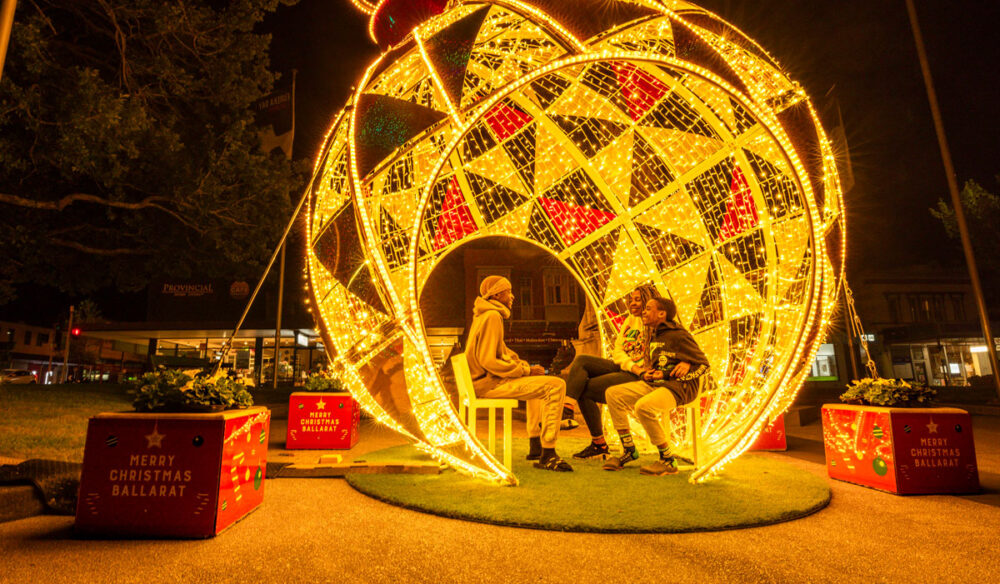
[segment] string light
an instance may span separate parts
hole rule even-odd
[[[711,359],[712,371],[702,406],[700,445],[703,463],[690,480],[705,481],[749,448],[764,425],[791,404],[824,337],[843,276],[845,253],[844,208],[833,150],[807,95],[762,48],[726,22],[683,1],[632,2],[656,13],[630,23],[609,22],[606,31],[584,40],[535,5],[517,0],[452,2],[444,12],[423,22],[365,72],[347,112],[336,119],[319,158],[311,188],[307,277],[328,352],[357,400],[380,421],[406,435],[439,460],[473,476],[501,484],[516,484],[516,478],[468,432],[455,412],[428,345],[418,301],[429,275],[443,258],[474,238],[500,235],[545,248],[574,275],[599,314],[601,341],[606,353],[626,313],[628,291],[649,282],[677,302],[680,317]],[[673,413],[672,440],[682,451],[694,441],[681,415]],[[372,12],[372,35],[382,3],[360,2]],[[695,24],[706,17],[720,23],[711,31]],[[816,144],[800,146],[803,132],[817,136]]]

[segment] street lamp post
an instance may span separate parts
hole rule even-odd
[[[66,383],[68,376],[68,360],[70,349],[70,344],[72,337],[73,323],[75,307],[71,305],[70,308],[68,325],[66,331],[66,342],[64,348],[64,358],[61,379],[61,383]]]
[[[6,54],[10,39],[14,15],[16,7],[16,0],[0,0],[3,4],[0,4],[0,79],[2,79],[2,74],[4,66]]]
[[[961,200],[955,171],[943,124],[938,100],[915,7],[912,0],[906,0],[906,3],[918,53],[940,148],[967,266],[976,300],[993,374],[995,389],[1000,397],[1000,371],[994,338],[991,330],[989,316],[982,291],[982,288],[968,230],[965,214]]]

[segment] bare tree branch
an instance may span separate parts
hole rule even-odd
[[[120,248],[110,249],[96,248],[73,241],[69,241],[58,239],[49,239],[49,242],[56,245],[73,249],[89,254],[109,257],[112,256],[124,256],[147,255],[151,252],[144,250],[139,250],[128,248]]]
[[[158,203],[169,203],[170,199],[158,196],[151,196],[137,202],[116,201],[94,195],[83,193],[74,193],[53,201],[41,201],[4,193],[0,193],[0,202],[13,205],[40,210],[62,211],[70,205],[76,202],[86,202],[116,208],[132,210],[139,210],[149,208],[155,208],[169,212],[173,212]]]

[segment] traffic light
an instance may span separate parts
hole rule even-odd
[[[75,327],[71,329],[71,336],[75,338],[77,338],[81,336],[81,329],[77,327]]]

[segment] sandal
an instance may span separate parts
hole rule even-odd
[[[573,470],[572,466],[557,455],[554,455],[544,460],[534,463],[534,467],[539,469],[560,472],[572,472]]]

